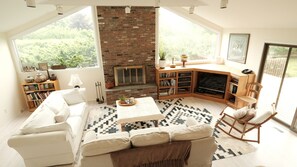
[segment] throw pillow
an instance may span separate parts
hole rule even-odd
[[[55,96],[51,96],[50,98],[46,99],[45,105],[50,109],[56,114],[57,114],[62,111],[67,112],[67,111],[69,112],[70,110],[68,106],[63,97],[59,94],[55,94]]]
[[[141,147],[145,146],[161,144],[170,142],[170,137],[168,132],[160,130],[159,128],[146,128],[148,129],[131,130],[130,133],[130,139],[133,146],[137,147]]]
[[[63,97],[67,104],[70,105],[79,104],[77,103],[85,102],[85,99],[81,91],[79,91],[81,90],[76,88],[68,92],[63,94]]]
[[[238,120],[239,122],[239,123],[243,124],[249,121],[255,117],[256,113],[257,112],[253,109],[249,109],[247,112],[247,114],[242,118]]]
[[[112,152],[130,148],[131,146],[129,138],[129,133],[127,132],[119,132],[121,133],[117,133],[100,135],[97,136],[97,139],[87,142],[83,143],[81,147],[82,149],[82,155],[85,156],[91,156],[104,154]]]
[[[64,122],[66,121],[70,114],[69,107],[68,109],[64,109],[62,110],[57,114],[56,114],[54,118],[55,118],[55,120],[57,123]]]
[[[247,113],[248,111],[248,107],[247,106],[242,108],[241,108],[233,112],[233,116],[237,119],[243,118]]]
[[[171,136],[171,141],[177,141],[192,140],[209,137],[212,136],[213,130],[213,129],[210,125],[206,124],[202,124],[200,125],[196,125],[188,127],[181,129],[179,129],[172,131]]]

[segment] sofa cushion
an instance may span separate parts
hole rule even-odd
[[[86,101],[84,96],[83,93],[83,89],[84,91],[83,87],[82,90],[75,88],[77,89],[74,89],[68,92],[63,94],[63,97],[67,104],[70,105],[76,104],[79,103],[84,102]]]
[[[94,140],[94,132],[87,132],[84,139],[86,140],[83,144],[81,148],[82,150],[82,155],[85,156],[91,156],[104,154],[112,152],[130,148],[131,144],[130,146],[129,133],[127,132],[122,132],[110,134],[98,135],[96,140],[95,138]]]
[[[79,103],[72,105],[69,106],[70,110],[70,117],[77,116],[81,117],[83,116],[85,112],[88,112],[85,110],[86,104],[86,102],[82,102],[84,103]]]
[[[161,144],[166,143],[170,141],[170,137],[168,132],[165,131],[158,128],[146,128],[148,129],[131,130],[130,133],[130,138],[132,145],[136,147],[140,147],[152,145]]]
[[[88,143],[89,142],[97,139],[97,135],[95,131],[91,130],[90,130],[86,132],[83,139],[83,143]]]
[[[186,126],[192,126],[200,124],[196,119],[192,117],[188,117],[186,120]]]
[[[59,94],[55,94],[55,96],[52,96],[48,98],[45,102],[45,105],[50,109],[56,114],[57,114],[62,111],[66,112],[70,110],[68,106],[63,97]]]
[[[171,132],[171,140],[174,141],[192,140],[209,137],[211,136],[213,132],[213,128],[210,125],[206,124],[202,124],[200,125],[196,125],[188,127],[181,129],[177,129]]]
[[[66,121],[70,126],[72,130],[72,134],[75,138],[80,132],[79,133],[80,129],[80,128],[82,125],[82,118],[80,117],[68,117],[68,119]]]
[[[66,121],[70,114],[69,108],[68,110],[62,110],[57,114],[56,114],[54,118],[55,118],[55,120],[57,123],[64,122]]]

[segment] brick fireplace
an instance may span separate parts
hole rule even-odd
[[[110,81],[115,81],[115,72],[126,74],[131,78],[123,81],[122,79],[122,84],[111,89],[106,89],[107,100],[107,104],[113,104],[122,94],[128,97],[132,96],[134,97],[151,96],[156,98],[157,89],[155,83],[155,7],[131,7],[131,13],[125,14],[125,7],[97,7],[97,8],[98,21],[102,53],[103,67],[105,82]],[[140,82],[138,77],[141,72],[137,70],[129,70],[127,69],[134,66],[140,66],[144,68],[143,73],[145,82]],[[126,69],[122,71],[118,69]],[[134,74],[136,78],[133,79]],[[137,82],[135,85],[136,79],[137,78]],[[136,77],[136,71],[138,76]],[[131,84],[129,83],[131,79]]]

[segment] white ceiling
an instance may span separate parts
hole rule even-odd
[[[220,0],[198,0],[200,1],[194,4],[201,4],[195,8],[195,14],[200,16],[224,28],[297,28],[297,23],[296,19],[297,13],[297,0],[229,0],[228,7],[225,9],[220,9]],[[35,8],[27,8],[24,0],[1,0],[0,11],[0,32],[6,32],[24,24],[39,18],[51,12],[55,11],[54,5],[39,5]],[[37,1],[45,3],[51,3],[53,4],[58,2],[62,4],[63,2],[68,4],[73,3],[84,5],[87,3],[101,3],[101,5],[111,5],[116,6],[121,5],[124,3],[134,3],[145,2],[144,5],[151,4],[154,0],[99,0],[37,0]],[[168,6],[175,6],[171,4],[181,5],[181,1],[184,3],[190,3],[194,0],[170,0],[170,5]],[[168,3],[169,0],[164,0],[163,4]]]
[[[48,13],[55,10],[55,7],[52,5],[41,5],[36,8],[30,8],[26,7],[26,2],[23,0],[0,0],[1,1],[0,10],[0,32],[5,32],[15,28],[35,19],[39,18]]]
[[[297,12],[297,0],[229,0],[228,6],[224,9],[220,9],[220,0],[200,0],[205,3],[209,6],[201,6],[195,9],[195,13],[200,16],[214,23],[219,25],[224,28],[297,28],[297,18],[296,20]]]

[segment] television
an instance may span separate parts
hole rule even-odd
[[[205,72],[198,72],[197,77],[197,83],[195,92],[198,93],[207,94],[209,95],[224,99],[226,87],[228,76],[229,75],[211,73]]]

